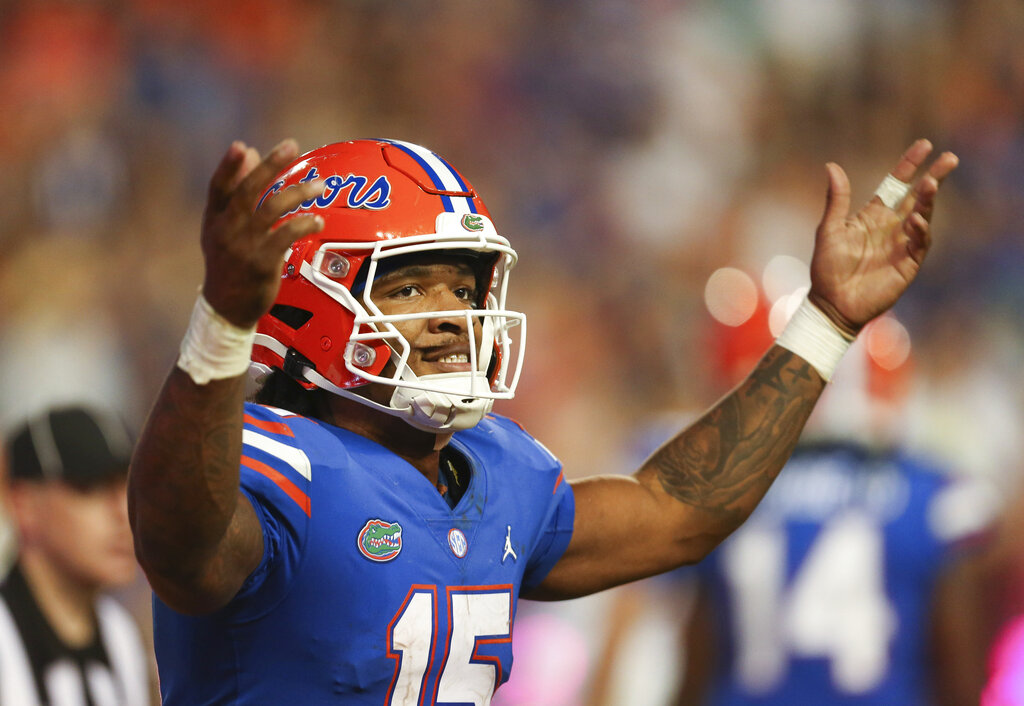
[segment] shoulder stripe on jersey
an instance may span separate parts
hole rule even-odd
[[[309,496],[304,493],[287,478],[275,469],[257,460],[243,455],[240,460],[243,465],[263,475],[272,481],[284,492],[310,517],[311,505]]]
[[[282,422],[274,422],[258,419],[248,414],[244,414],[244,423],[251,425],[266,432],[294,437],[294,433],[288,425]]]
[[[302,416],[283,409],[268,405],[258,405],[261,407],[270,411],[279,416],[286,418],[298,417]]]
[[[247,445],[265,452],[284,462],[307,480],[311,480],[311,463],[305,453],[299,449],[267,437],[253,430],[243,429],[243,444]]]
[[[558,488],[564,480],[564,473],[560,472],[555,482],[552,492],[554,495]]]
[[[513,418],[509,417],[505,417],[503,418],[515,425],[521,431],[528,434],[528,433],[524,426],[517,420]],[[487,415],[494,419],[498,419],[495,415]]]
[[[385,140],[408,155],[417,162],[429,177],[437,189],[445,191],[465,191],[467,188],[465,183],[447,162],[434,153],[418,145],[402,141],[392,140]],[[460,214],[477,213],[472,197],[457,197],[441,195],[442,202],[446,211]]]

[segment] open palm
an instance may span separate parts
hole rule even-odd
[[[853,335],[866,323],[891,307],[915,278],[931,244],[930,222],[938,189],[943,179],[957,167],[958,159],[953,153],[945,152],[935,159],[926,172],[914,184],[909,196],[891,209],[876,195],[854,214],[850,214],[851,190],[849,180],[843,169],[834,163],[828,163],[829,187],[825,211],[817,230],[811,265],[811,286],[810,299],[842,329]],[[917,141],[906,150],[891,173],[898,180],[910,183],[932,151],[931,142],[922,139]]]

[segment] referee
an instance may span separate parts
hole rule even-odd
[[[0,706],[144,706],[150,703],[149,661],[137,627],[125,609],[102,592],[132,582],[136,568],[126,509],[126,479],[131,443],[123,425],[114,415],[79,406],[51,410],[25,422],[5,440],[6,472],[3,483],[17,535],[17,557],[0,586]]]

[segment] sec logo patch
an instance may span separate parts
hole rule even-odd
[[[448,534],[448,542],[453,554],[459,558],[464,558],[468,550],[468,543],[465,534],[460,530],[456,528],[451,528]]]

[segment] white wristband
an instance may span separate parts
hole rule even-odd
[[[825,381],[830,381],[842,357],[853,341],[838,330],[820,310],[805,297],[795,312],[782,333],[776,340],[776,344],[789,350],[798,355],[814,367]]]
[[[235,377],[245,373],[249,367],[251,352],[256,332],[255,325],[250,329],[239,328],[220,316],[200,293],[193,310],[188,329],[182,341],[177,366],[187,373],[197,385],[204,385],[213,380]]]

